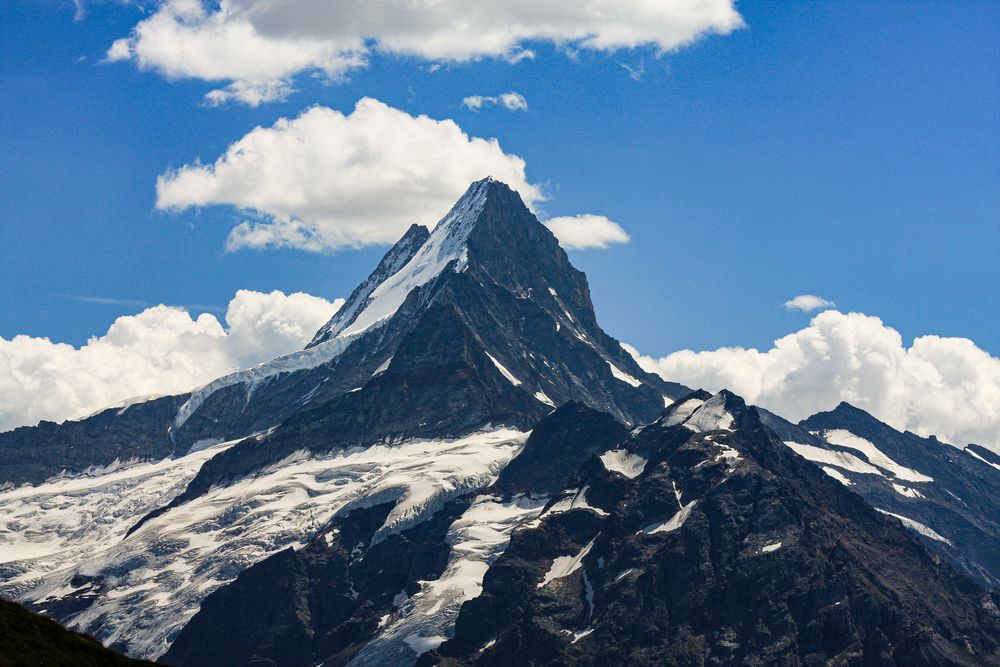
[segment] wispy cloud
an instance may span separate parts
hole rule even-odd
[[[630,242],[630,237],[621,226],[604,216],[591,214],[581,214],[573,216],[562,216],[549,219],[544,222],[565,248],[580,250],[593,248],[603,249],[612,244],[621,244]]]
[[[79,302],[106,305],[145,307],[149,307],[155,305],[164,305],[171,308],[177,308],[189,311],[210,312],[220,313],[225,312],[226,308],[218,305],[202,304],[188,304],[184,303],[174,304],[155,304],[152,302],[138,299],[106,297],[87,295],[62,295],[63,298]]]
[[[527,110],[528,106],[527,102],[523,95],[512,91],[495,96],[486,96],[476,95],[465,97],[462,102],[463,105],[473,111],[477,111],[485,106],[500,105],[512,111],[523,110]]]
[[[83,295],[63,295],[63,298],[75,301],[86,303],[113,305],[125,305],[143,307],[151,305],[146,301],[137,299],[117,298]]]
[[[620,67],[627,71],[630,77],[634,81],[641,81],[645,75],[645,64],[641,60],[639,63],[633,66],[626,63],[619,63]]]

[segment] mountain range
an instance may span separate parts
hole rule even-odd
[[[586,277],[572,266],[557,240],[508,186],[489,178],[474,183],[433,230],[413,224],[305,349],[224,377],[191,392],[112,408],[80,421],[24,427],[0,435],[0,594],[132,657],[178,665],[760,665],[1000,665],[1000,457],[977,444],[964,449],[896,430],[847,403],[794,424],[725,391],[709,394],[649,374],[597,323]]]

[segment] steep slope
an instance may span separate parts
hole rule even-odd
[[[478,381],[491,374],[510,386],[507,395],[522,394],[540,404],[527,421],[568,400],[578,400],[631,424],[649,420],[685,389],[642,371],[620,345],[601,330],[596,321],[585,276],[574,268],[552,234],[530,213],[516,193],[494,179],[475,182],[428,236],[414,226],[304,351],[219,380],[194,393],[173,424],[172,435],[178,442],[193,442],[211,437],[227,439],[271,428],[305,404],[322,407],[353,389],[385,392],[386,386],[368,386],[380,373],[426,374],[429,354],[440,356],[429,361],[458,370],[464,366]],[[435,417],[435,433],[400,432],[390,423],[369,420],[366,428],[375,438],[460,433],[469,426],[450,410]],[[435,334],[441,326],[451,327],[448,334],[465,342],[439,351],[435,346],[444,340]],[[492,410],[495,402],[470,399],[472,409]],[[352,442],[367,436],[354,430],[344,437]],[[493,368],[488,374],[477,367],[486,359]],[[329,405],[322,410],[336,412],[340,405]]]
[[[932,438],[923,438],[908,432],[902,433],[879,421],[866,412],[843,402],[836,409],[815,415],[794,426],[771,414],[763,418],[795,452],[819,465],[826,473],[863,497],[875,508],[897,518],[917,535],[926,546],[986,588],[1000,586],[1000,469],[993,466],[971,446],[965,452]]]
[[[860,498],[793,453],[736,397],[725,392],[705,400],[702,394],[683,400],[656,423],[634,433],[628,441],[582,465],[567,491],[575,499],[585,490],[585,503],[555,503],[535,521],[514,532],[509,545],[484,576],[482,594],[462,607],[452,638],[422,656],[417,665],[606,664],[653,665],[758,664],[1000,665],[1000,620],[995,597],[984,593],[930,554],[898,522],[869,508]]]
[[[335,337],[347,326],[352,323],[369,302],[372,294],[379,286],[402,269],[425,243],[430,235],[430,231],[424,226],[413,224],[383,258],[372,273],[353,291],[343,306],[328,323],[321,327],[307,347],[313,347]]]
[[[0,667],[18,667],[26,665],[44,665],[53,667],[128,667],[153,666],[150,662],[135,660],[119,655],[105,648],[91,638],[68,631],[53,621],[33,614],[15,603],[0,600]]]

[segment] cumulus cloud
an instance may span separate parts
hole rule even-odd
[[[1000,361],[965,338],[947,338],[931,335],[919,337],[907,348],[900,334],[874,316],[828,310],[815,316],[808,327],[777,340],[770,350],[727,348],[698,352],[684,349],[657,360],[630,350],[644,369],[692,387],[702,387],[712,391],[727,388],[743,396],[748,401],[795,421],[845,401],[865,410],[894,427],[926,436],[933,434],[959,447],[974,441],[1000,453]]]
[[[784,303],[785,308],[791,310],[799,310],[803,312],[810,312],[814,310],[830,308],[834,307],[835,303],[816,295],[808,294],[802,294],[794,297]]]
[[[565,248],[576,249],[606,248],[612,244],[622,244],[630,242],[630,237],[621,226],[604,216],[589,214],[581,214],[573,216],[565,216],[550,218],[544,223],[554,234]]]
[[[303,293],[285,294],[279,291],[268,293],[240,290],[228,304],[225,328],[213,314],[203,314],[194,318],[184,309],[160,305],[146,309],[136,315],[119,317],[103,335],[92,337],[82,348],[41,338],[19,335],[10,340],[0,337],[0,430],[37,423],[41,419],[56,421],[82,417],[102,408],[138,396],[181,393],[226,374],[303,347],[343,303],[342,299],[330,301]]]
[[[433,226],[473,181],[490,175],[516,189],[529,207],[542,199],[541,188],[526,179],[524,159],[504,152],[496,140],[468,136],[454,121],[412,115],[371,98],[362,98],[349,115],[321,106],[310,107],[295,119],[281,119],[270,127],[257,127],[229,147],[212,165],[196,163],[162,174],[157,181],[157,208],[174,211],[211,205],[232,205],[246,212],[250,218],[231,231],[228,248],[292,247],[313,251],[393,242],[414,222]]]
[[[461,103],[471,110],[478,111],[484,106],[501,105],[512,111],[523,110],[527,110],[528,106],[526,99],[520,94],[514,91],[495,96],[486,96],[476,95],[465,97]]]
[[[372,52],[416,57],[433,62],[465,62],[487,56],[515,62],[534,55],[525,42],[544,41],[573,50],[613,51],[648,46],[661,53],[676,50],[708,34],[728,34],[744,25],[731,0],[584,0],[577,2],[538,2],[531,0],[364,0],[221,0],[209,3],[202,0],[166,0],[126,36],[112,43],[106,58],[113,61],[133,61],[142,69],[157,71],[170,79],[191,78],[225,84],[208,95],[212,104],[232,99],[254,105],[284,97],[292,88],[292,79],[301,72],[318,72],[334,81],[352,69],[365,66]]]

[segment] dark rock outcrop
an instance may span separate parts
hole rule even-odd
[[[693,432],[683,425],[654,424],[633,435],[629,449],[650,453],[643,472],[626,484],[622,475],[594,467],[584,480],[592,509],[580,508],[554,515],[536,527],[515,532],[508,548],[485,576],[483,595],[464,604],[452,639],[421,657],[418,665],[606,664],[654,665],[788,664],[969,665],[1000,664],[1000,620],[995,597],[985,593],[931,554],[897,522],[872,510],[863,500],[782,445],[751,409],[740,409],[734,396],[724,399],[733,425]]]
[[[109,408],[85,419],[61,424],[45,421],[34,427],[22,427],[0,434],[0,487],[6,482],[15,484],[40,482],[65,470],[74,472],[119,462],[161,459],[178,451],[167,430],[187,395],[164,397],[134,404],[124,408]]]

